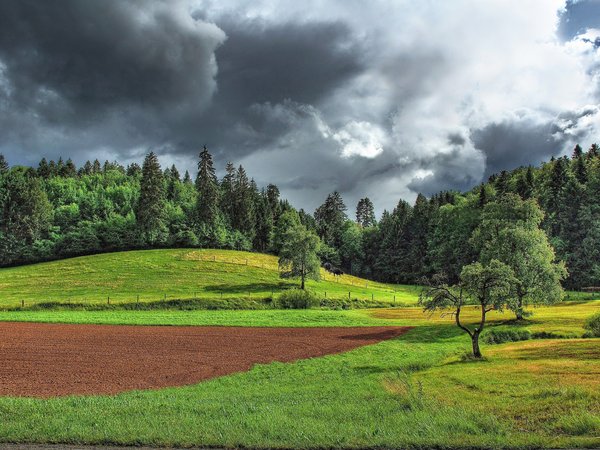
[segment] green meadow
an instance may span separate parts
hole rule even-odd
[[[113,396],[79,396],[44,399],[0,397],[0,442],[34,443],[276,448],[588,448],[600,447],[600,338],[583,338],[585,320],[600,310],[600,300],[591,300],[589,294],[568,293],[568,300],[556,305],[529,309],[533,314],[526,320],[515,324],[511,312],[490,312],[487,330],[522,329],[552,337],[493,345],[482,343],[485,359],[478,361],[468,357],[470,341],[448,315],[427,315],[416,305],[419,287],[385,285],[345,275],[337,280],[325,273],[321,282],[309,282],[309,288],[324,297],[371,296],[389,299],[388,308],[339,310],[325,309],[295,310],[188,310],[172,309],[134,310],[35,309],[11,310],[21,302],[81,302],[100,305],[109,294],[113,302],[158,301],[166,292],[170,298],[263,298],[294,286],[293,282],[279,279],[275,257],[245,252],[184,250],[137,251],[92,256],[0,270],[0,321],[149,325],[305,327],[322,326],[412,326],[412,330],[398,338],[339,354],[287,363],[256,365],[250,371],[213,379],[194,385],[147,391],[132,391]],[[466,323],[478,320],[478,309],[467,307],[461,315]]]
[[[39,303],[64,302],[94,304],[145,302],[152,302],[176,299],[224,299],[257,300],[269,299],[281,292],[299,286],[297,281],[280,279],[277,258],[271,255],[227,250],[171,249],[161,249],[102,254],[9,268],[0,269],[0,308],[19,307],[23,301],[26,307]],[[321,281],[308,280],[307,287],[323,298],[346,299],[373,300],[390,304],[403,305],[415,304],[419,293],[418,287],[373,282],[346,274],[336,277],[321,269]]]
[[[16,311],[0,313],[0,320],[80,323],[263,326],[343,326],[410,325],[415,327],[402,337],[341,354],[287,363],[259,364],[249,371],[203,382],[196,385],[150,391],[135,391],[113,396],[69,397],[44,400],[27,398],[0,398],[0,441],[171,446],[208,446],[278,448],[338,447],[405,448],[591,448],[600,446],[600,340],[579,338],[534,340],[496,345],[482,345],[485,359],[477,362],[465,357],[470,342],[448,317],[428,316],[415,307],[368,310],[218,311]],[[534,315],[520,326],[534,330],[582,336],[585,319],[600,310],[600,301],[572,302],[533,310]],[[492,313],[490,328],[510,327],[511,314]],[[476,320],[476,310],[465,311],[467,321]]]

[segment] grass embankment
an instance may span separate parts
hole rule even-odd
[[[282,280],[279,276],[277,258],[271,255],[223,250],[171,249],[122,252],[88,256],[18,267],[0,269],[0,308],[13,308],[21,306],[23,301],[26,308],[37,304],[58,302],[92,305],[116,305],[126,303],[135,304],[138,300],[142,303],[162,302],[177,299],[197,299],[203,301],[232,300],[250,307],[259,307],[265,299],[270,299],[284,290],[296,287],[299,282],[292,280]],[[322,269],[320,282],[309,280],[306,286],[323,298],[347,300],[350,292],[350,298],[392,305],[409,305],[417,302],[419,287],[378,283],[348,275],[335,277]]]
[[[471,361],[462,357],[469,348],[468,338],[446,318],[426,316],[415,307],[383,311],[164,311],[142,312],[110,311],[101,312],[69,311],[0,313],[0,319],[107,323],[302,326],[337,325],[414,325],[415,329],[396,339],[342,354],[284,364],[258,365],[248,372],[220,378],[192,386],[122,394],[117,396],[77,397],[43,400],[19,398],[0,398],[0,441],[192,446],[305,447],[436,447],[441,448],[592,447],[600,445],[600,343],[598,339],[538,340],[482,347],[487,360]],[[599,309],[600,301],[536,309],[529,325],[540,330],[582,334],[584,319]],[[510,315],[492,315],[492,323],[498,327]]]

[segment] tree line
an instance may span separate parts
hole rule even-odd
[[[488,219],[516,223],[520,214],[528,215],[530,227],[526,240],[544,241],[536,251],[553,264],[563,260],[569,273],[561,276],[566,287],[575,289],[597,285],[600,275],[600,149],[594,144],[587,152],[576,146],[571,157],[554,158],[538,167],[523,167],[493,175],[487,181],[467,192],[444,191],[429,197],[419,194],[413,205],[401,199],[392,211],[386,211],[377,219],[372,201],[365,197],[358,202],[355,213],[350,214],[340,194],[333,191],[313,214],[295,208],[280,197],[279,189],[272,184],[260,189],[242,167],[228,163],[223,177],[218,179],[210,152],[205,147],[199,154],[198,170],[194,178],[186,171],[183,177],[174,165],[163,169],[154,153],[148,153],[141,167],[135,163],[125,167],[115,162],[87,162],[78,169],[71,160],[47,161],[43,158],[37,167],[9,166],[0,154],[0,264],[5,266],[108,251],[168,247],[208,247],[281,253],[292,229],[317,236],[316,251],[321,262],[328,262],[352,274],[392,283],[418,283],[422,278],[443,272],[450,283],[457,283],[464,267],[479,259],[485,247],[481,235],[497,228],[481,229]],[[314,239],[304,235],[303,240],[313,246]]]

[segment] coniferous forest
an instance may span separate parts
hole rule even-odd
[[[279,254],[286,230],[300,223],[320,237],[319,255],[323,263],[327,262],[349,273],[393,283],[418,283],[422,278],[444,270],[449,280],[457,280],[462,267],[476,260],[481,252],[473,235],[480,225],[486,205],[495,202],[499,208],[529,200],[538,204],[543,215],[541,226],[554,250],[556,261],[564,261],[569,274],[563,283],[566,288],[577,289],[598,285],[600,277],[600,148],[594,144],[586,152],[576,145],[571,157],[554,158],[538,167],[524,167],[492,175],[488,181],[467,192],[441,192],[430,197],[419,194],[413,206],[401,199],[395,208],[376,218],[372,201],[365,196],[355,207],[347,207],[339,193],[332,192],[313,214],[296,209],[281,197],[276,185],[259,187],[243,168],[228,163],[223,177],[218,180],[211,155],[205,147],[200,153],[197,174],[180,173],[175,166],[161,168],[155,153],[148,153],[141,167],[136,163],[125,167],[115,162],[87,162],[78,169],[71,160],[48,161],[43,158],[37,167],[11,166],[0,154],[0,232],[1,266],[7,266],[117,250],[171,247],[195,247],[249,250]]]

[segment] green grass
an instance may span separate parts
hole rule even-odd
[[[600,447],[600,339],[549,339],[481,346],[485,359],[478,362],[466,357],[470,339],[454,325],[452,317],[430,316],[417,307],[383,309],[329,310],[152,310],[146,311],[106,310],[0,311],[0,321],[18,321],[150,325],[286,326],[290,327],[408,325],[415,327],[399,338],[340,354],[288,363],[257,365],[249,371],[183,387],[123,393],[119,395],[41,399],[0,397],[0,442],[287,448],[565,448]],[[209,261],[189,261],[189,250],[124,253],[124,262],[117,271],[114,255],[103,255],[0,271],[0,279],[16,290],[19,283],[28,286],[32,295],[41,295],[46,287],[62,301],[79,292],[91,301],[102,302],[91,295],[95,288],[120,273],[115,289],[130,285],[151,292],[167,277],[184,292],[191,279],[204,286],[203,295],[211,295],[217,282],[203,271],[218,274],[231,283],[228,293],[235,299],[235,288],[252,273],[262,283],[280,283],[275,268]],[[490,313],[489,329],[518,328],[567,336],[582,336],[586,319],[600,310],[600,301],[573,301],[533,309],[531,318],[515,324],[511,313]],[[339,285],[329,280],[320,285],[340,294],[347,288],[344,277]],[[466,308],[462,316],[467,323],[477,321],[477,309]],[[50,286],[49,273],[58,278],[65,268],[64,279]],[[245,253],[210,252],[206,255],[237,255],[245,259]],[[249,254],[259,266],[262,258],[273,261],[269,256]],[[416,288],[403,291],[414,301]],[[19,298],[14,296],[1,300],[6,304]],[[268,291],[263,286],[256,291],[257,296]],[[72,268],[80,265],[82,276]],[[388,287],[374,284],[382,292]],[[166,268],[160,267],[167,254]],[[205,256],[194,251],[193,258]]]
[[[185,387],[131,392],[115,396],[71,397],[46,400],[23,398],[0,398],[0,441],[187,446],[265,447],[302,448],[312,447],[459,448],[592,447],[600,445],[597,426],[600,414],[600,339],[542,340],[482,347],[486,360],[477,362],[462,358],[470,345],[464,334],[445,318],[425,316],[414,307],[386,311],[395,316],[381,319],[381,310],[319,311],[102,311],[1,312],[0,320],[32,320],[103,323],[213,325],[288,326],[413,324],[415,328],[399,338],[340,354],[283,364],[258,365],[248,372],[232,375]],[[569,317],[576,307],[581,318],[597,309],[600,301],[581,304],[567,304],[536,311],[540,329],[553,330],[558,317]],[[583,331],[584,318],[568,322],[570,331]]]
[[[257,300],[270,298],[280,292],[297,286],[299,282],[292,280],[282,280],[279,276],[276,257],[264,254],[222,250],[175,249],[135,251],[95,255],[17,267],[0,269],[0,307],[11,308],[20,306],[23,300],[26,307],[41,303],[60,302],[95,304],[107,304],[109,296],[111,304],[136,302],[139,296],[140,302],[154,302],[166,299],[238,299]],[[320,282],[309,280],[307,287],[323,298],[347,299],[349,292],[352,299],[371,300],[393,304],[416,304],[419,288],[414,286],[394,285],[374,282],[347,275],[336,278],[322,269]]]

